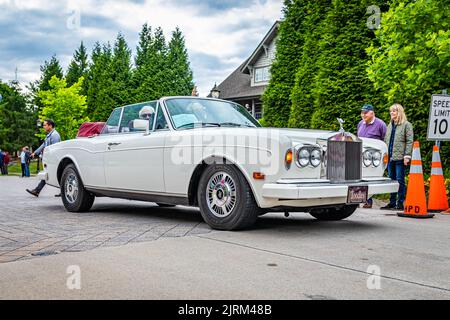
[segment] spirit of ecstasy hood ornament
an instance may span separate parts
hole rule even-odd
[[[337,122],[338,121],[340,125],[340,130],[338,131],[342,134],[345,134],[345,130],[343,126],[343,125],[345,122],[343,119],[339,118],[337,118]]]
[[[345,122],[343,119],[339,118],[337,118],[337,122],[338,121],[340,125],[340,129],[338,133],[329,139],[329,140],[338,141],[348,141],[359,142],[361,141],[358,137],[351,133],[345,131],[344,126],[343,126]]]

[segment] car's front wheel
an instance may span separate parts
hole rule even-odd
[[[355,212],[358,207],[358,205],[347,205],[340,208],[332,208],[318,209],[314,209],[309,212],[313,217],[319,220],[326,221],[336,221],[345,219],[349,217]]]
[[[201,177],[198,190],[198,201],[201,213],[203,218],[212,228],[222,230],[237,230],[247,228],[254,224],[259,214],[259,208],[256,203],[253,193],[246,179],[236,167],[230,165],[214,164],[206,168]]]
[[[85,189],[77,170],[73,164],[69,164],[71,165],[66,166],[64,170],[62,175],[60,184],[62,201],[67,211],[72,212],[82,212],[89,211],[93,204],[96,197],[90,193]]]

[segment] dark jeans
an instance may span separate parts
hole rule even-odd
[[[46,184],[47,183],[43,180],[41,180],[35,190],[39,193],[40,193],[42,189],[43,189]]]
[[[29,165],[26,163],[21,163],[22,173],[22,177],[30,177]]]
[[[393,180],[397,180],[399,184],[399,188],[398,193],[392,193],[390,197],[390,205],[403,205],[405,200],[406,191],[405,178],[405,174],[406,168],[403,159],[399,161],[390,161],[388,165],[388,173],[389,177]],[[398,194],[398,200],[396,199]]]

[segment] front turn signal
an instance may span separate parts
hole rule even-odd
[[[384,166],[387,166],[389,159],[388,154],[384,154],[383,160]]]
[[[291,149],[287,150],[287,151],[285,155],[285,166],[288,171],[291,167],[293,160],[293,154],[292,149]]]

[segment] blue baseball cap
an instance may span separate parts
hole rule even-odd
[[[366,112],[371,111],[375,111],[375,109],[373,105],[369,104],[364,104],[361,110],[361,111]]]

